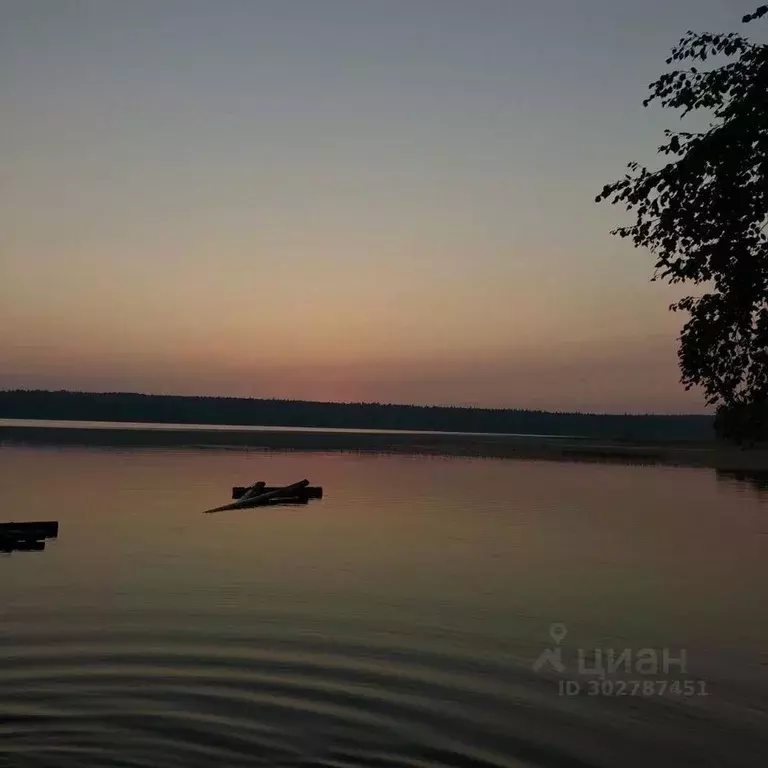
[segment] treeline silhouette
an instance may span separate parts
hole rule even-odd
[[[0,390],[0,418],[193,424],[444,431],[530,434],[644,441],[651,440],[695,441],[713,439],[712,417],[695,415],[631,415],[571,413],[462,407],[402,405],[371,403],[330,403],[307,401],[196,396],[181,396],[126,393],[101,393],[37,390]]]

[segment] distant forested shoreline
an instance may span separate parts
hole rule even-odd
[[[330,428],[449,431],[573,436],[619,440],[661,440],[690,441],[713,440],[713,417],[702,415],[635,415],[564,413],[539,411],[439,406],[400,405],[372,403],[326,403],[322,402],[201,396],[183,396],[128,393],[102,393],[38,390],[0,390],[0,418],[93,421]]]

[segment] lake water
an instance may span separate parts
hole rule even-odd
[[[60,534],[41,551],[0,555],[0,766],[195,768],[199,766],[471,766],[766,766],[768,760],[768,500],[753,486],[703,470],[523,461],[234,450],[30,448],[0,447],[1,520],[60,520]],[[279,507],[204,515],[201,511],[228,501],[232,487],[261,479],[277,485],[305,478],[324,487],[325,498],[302,507]]]

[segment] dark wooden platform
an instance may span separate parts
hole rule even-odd
[[[19,541],[34,541],[49,538],[55,538],[58,536],[59,524],[57,521],[34,521],[30,522],[16,522],[0,523],[0,539],[13,539]]]
[[[0,537],[0,553],[5,554],[10,554],[14,552],[40,552],[45,550],[46,544],[46,540],[34,541],[18,540],[10,538],[6,538]]]
[[[32,551],[39,552],[45,549],[46,539],[58,537],[59,525],[57,521],[43,521],[19,522],[15,521],[6,523],[0,523],[0,553],[7,554],[23,551]]]

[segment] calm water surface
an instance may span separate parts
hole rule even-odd
[[[207,766],[766,766],[768,757],[768,501],[752,486],[702,470],[448,458],[228,450],[35,449],[0,447],[0,520],[60,520],[60,536],[41,552],[0,556],[0,766],[159,766],[163,768]],[[227,501],[233,484],[291,482],[304,477],[325,488],[325,499],[303,507],[282,507],[203,515],[201,511]],[[685,669],[638,670],[635,659],[645,648],[686,660]],[[602,679],[585,672],[610,648],[632,660]]]

